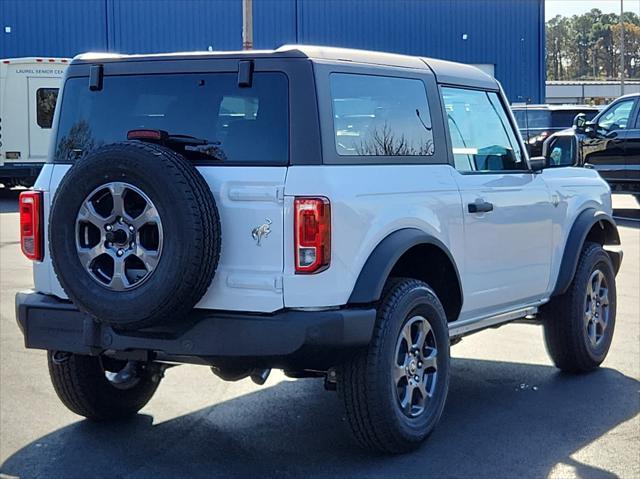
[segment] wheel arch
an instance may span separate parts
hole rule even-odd
[[[620,245],[620,239],[616,224],[612,217],[603,211],[599,211],[594,208],[587,208],[578,215],[571,228],[565,246],[558,275],[552,296],[557,296],[566,292],[575,274],[581,252],[586,241],[592,241],[603,245]],[[607,251],[612,261],[615,273],[619,272],[622,256],[622,252]]]
[[[405,228],[389,234],[375,247],[362,268],[349,299],[349,304],[364,304],[378,301],[381,297],[385,283],[390,276],[410,277],[425,281],[433,288],[444,307],[448,321],[454,321],[459,315],[463,300],[462,285],[458,269],[451,253],[444,243],[437,238],[418,229],[412,228]],[[451,287],[452,281],[456,287]]]

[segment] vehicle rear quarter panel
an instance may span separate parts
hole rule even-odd
[[[553,231],[552,268],[548,290],[550,294],[555,285],[566,246],[569,233],[578,215],[587,208],[594,208],[598,211],[602,211],[611,216],[612,212],[611,195],[609,186],[596,171],[584,168],[572,167],[561,167],[559,168],[548,168],[543,171],[543,177],[549,188],[551,196],[558,201],[553,220]]]
[[[436,238],[449,248],[458,265],[463,264],[463,228],[460,196],[449,165],[326,165],[321,167],[307,166],[289,167],[285,189],[285,233],[284,301],[286,307],[307,308],[338,306],[346,304],[364,264],[375,247],[389,234],[402,228],[417,228]],[[332,256],[330,268],[320,273],[312,275],[298,275],[294,273],[293,200],[295,196],[322,196],[330,199],[332,220]]]

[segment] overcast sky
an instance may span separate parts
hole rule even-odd
[[[547,20],[557,15],[570,16],[576,14],[582,14],[594,8],[598,8],[605,13],[620,13],[620,0],[545,0],[545,15]],[[634,12],[640,15],[640,0],[624,0],[624,10]]]

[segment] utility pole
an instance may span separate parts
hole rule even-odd
[[[249,50],[253,49],[253,21],[252,0],[242,0],[243,26],[242,34],[243,46],[243,50]]]
[[[619,21],[620,29],[620,87],[621,95],[624,95],[624,68],[625,64],[624,57],[624,32],[623,11],[624,13],[623,6],[623,0],[620,0],[620,17]]]

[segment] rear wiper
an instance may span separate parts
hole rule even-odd
[[[184,151],[191,151],[209,156],[221,160],[225,160],[226,156],[220,147],[221,143],[220,141],[198,138],[190,135],[178,134],[171,134],[163,130],[139,129],[127,131],[127,140],[147,140],[156,141],[162,144],[176,144],[183,145]]]

